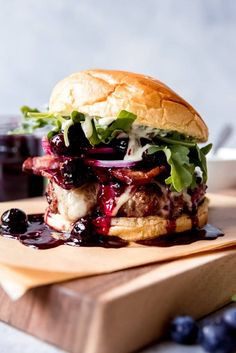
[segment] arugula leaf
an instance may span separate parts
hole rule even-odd
[[[179,192],[188,187],[194,188],[196,185],[196,177],[194,173],[196,167],[200,168],[202,172],[202,179],[205,184],[207,180],[207,171],[206,154],[211,150],[212,144],[207,145],[200,149],[195,143],[194,146],[185,146],[181,144],[170,144],[166,146],[162,145],[153,145],[148,149],[148,153],[151,154],[161,151],[165,153],[167,161],[171,168],[170,175],[165,181],[170,186],[175,190]]]
[[[61,131],[62,126],[62,122],[59,120],[54,120],[56,121],[52,121],[51,125],[55,127],[47,133],[47,138],[50,139]]]
[[[50,130],[47,135],[49,139],[58,133],[62,131],[64,135],[65,146],[69,146],[69,140],[68,135],[70,127],[75,124],[80,124],[85,134],[91,145],[95,146],[101,143],[109,144],[119,133],[123,132],[129,134],[133,123],[138,116],[125,110],[121,111],[113,122],[107,126],[99,125],[99,117],[91,117],[77,111],[73,111],[69,116],[63,116],[59,113],[47,112],[40,112],[35,108],[25,106],[21,108],[24,118],[22,122],[21,127],[14,131],[16,133],[31,133],[35,130],[48,126]],[[165,154],[167,162],[170,166],[170,176],[165,180],[166,184],[171,186],[172,189],[179,192],[189,187],[194,188],[196,185],[196,177],[194,172],[196,167],[201,168],[203,182],[205,183],[207,179],[207,172],[206,155],[210,150],[213,145],[210,144],[201,148],[198,147],[196,141],[191,140],[176,132],[170,132],[166,136],[154,135],[154,140],[157,144],[148,148],[148,153],[151,154],[162,150]]]
[[[86,118],[89,119],[92,126],[92,135],[90,136],[86,136],[88,139],[91,145],[95,146],[101,143],[109,144],[119,133],[123,132],[128,133],[130,130],[133,123],[137,116],[124,110],[122,110],[118,115],[115,121],[114,121],[110,124],[107,126],[103,126],[99,125],[99,119],[96,120],[90,117]]]
[[[186,188],[190,186],[193,180],[193,174],[195,168],[193,164],[189,163],[189,156],[188,158],[189,150],[187,147],[180,145],[170,145],[168,146],[153,146],[148,149],[148,153],[150,154],[154,153],[158,151],[162,151],[165,153],[167,161],[171,168],[170,175],[165,181],[167,185],[171,185],[175,190],[179,192]]]
[[[63,122],[65,122],[69,117],[63,117],[57,113],[45,112],[41,112],[35,108],[31,108],[27,106],[24,106],[20,108],[23,115],[21,124],[18,128],[10,132],[14,134],[29,134],[34,133],[35,130],[43,128],[48,126],[50,130],[47,135],[49,139],[51,138],[60,131],[61,131]]]
[[[202,172],[203,182],[205,183],[207,180],[207,166],[206,157],[204,153],[202,152],[202,148],[201,150],[197,145],[196,148],[198,155],[198,161],[197,165],[201,168]]]
[[[211,150],[213,145],[212,144],[212,143],[209,144],[201,148],[201,152],[205,155],[207,155]]]
[[[31,108],[27,106],[22,106],[21,109],[22,114],[24,118],[22,119],[24,119],[19,127],[9,132],[11,134],[22,134],[24,133],[29,134],[33,133],[36,128],[42,128],[47,125],[46,124],[42,119],[38,119],[38,120],[36,123],[35,121],[33,122],[27,119],[28,117],[28,113],[32,112],[37,113],[39,112],[39,110],[35,108]]]
[[[92,134],[88,139],[91,145],[93,146],[98,145],[101,141],[101,139],[99,138],[97,130],[95,124],[94,120],[92,118],[91,122],[92,126]]]
[[[155,145],[153,145],[149,147],[147,152],[149,153],[147,154],[153,154],[159,151],[161,151],[165,152],[166,156],[166,158],[169,158],[169,155],[167,155],[168,152],[163,151],[166,149],[168,149],[167,146],[165,146],[159,145],[161,146]]]
[[[117,118],[118,119],[128,119],[132,120],[132,122],[138,117],[134,114],[125,110],[121,110],[118,115]]]
[[[48,139],[50,139],[56,134],[63,130],[65,145],[69,147],[69,141],[68,134],[70,127],[74,124],[86,124],[86,118],[91,126],[92,132],[91,136],[86,136],[92,146],[102,143],[109,143],[121,132],[129,133],[132,125],[137,116],[127,111],[123,110],[118,114],[117,119],[108,126],[99,126],[99,118],[97,124],[95,124],[95,119],[77,111],[73,111],[69,116],[63,116],[59,113],[47,112],[41,112],[35,108],[31,108],[27,106],[23,106],[21,110],[23,114],[23,120],[20,127],[12,133],[32,133],[36,130],[48,126],[50,130],[47,135]]]
[[[69,128],[74,124],[72,119],[71,119],[67,121],[66,122],[63,127],[64,131],[64,135],[63,135],[66,148],[67,147],[68,147],[70,143],[69,141],[68,132],[69,132]]]
[[[212,144],[209,144],[205,146],[201,148],[200,147],[196,145],[195,147],[190,149],[189,158],[190,158],[190,162],[197,166],[201,169],[202,173],[203,182],[206,183],[207,179],[207,163],[206,156],[212,148]]]
[[[168,137],[156,136],[156,139],[160,141],[168,144],[177,145],[182,145],[188,147],[193,147],[197,144],[196,143],[195,141],[190,141],[183,138],[181,138],[181,135],[176,133],[173,133],[171,137],[169,135]]]
[[[134,121],[137,117],[136,115],[127,111],[123,110],[118,114],[118,115],[116,120],[112,122],[109,126],[105,128],[99,127],[97,129],[100,139],[100,143],[101,142],[108,144],[121,132],[129,133],[127,132],[129,132]],[[99,125],[99,120],[98,123]]]
[[[71,117],[61,117],[66,121],[61,122],[61,124],[58,124],[58,122],[61,120],[55,120],[55,124],[56,122],[58,126],[53,130],[54,134],[60,132],[63,128],[63,135],[66,148],[67,147],[68,147],[70,143],[69,140],[69,135],[68,137],[69,130],[72,125],[80,123],[84,121],[85,121],[85,115],[76,111],[73,111],[70,116]],[[48,133],[48,138],[50,138],[51,134],[52,131]]]
[[[21,110],[21,111],[25,118],[26,116],[27,118],[28,113],[33,112],[38,112],[40,111],[36,108],[31,108],[28,106],[22,106],[20,110]]]
[[[85,116],[84,114],[77,111],[73,111],[71,114],[71,118],[74,124],[78,123],[82,123],[80,122],[85,121]]]
[[[194,167],[193,165],[189,164],[189,156],[188,158],[189,149],[184,146],[178,145],[173,145],[169,147],[169,151],[167,157],[167,161],[171,168],[170,177],[165,180],[166,184],[171,184],[175,190],[179,192],[186,188],[187,188],[191,185],[193,177]]]

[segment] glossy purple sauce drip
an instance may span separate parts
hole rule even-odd
[[[94,218],[92,222],[97,232],[97,233],[102,235],[107,236],[108,233],[111,225],[111,217],[100,216],[95,218]]]
[[[80,246],[93,247],[97,246],[107,248],[118,248],[123,247],[128,245],[127,242],[117,237],[105,236],[100,235],[96,234],[91,234],[91,238],[82,239],[75,236],[73,234],[60,232],[56,231],[49,227],[44,223],[44,219],[43,214],[37,214],[35,215],[28,215],[28,222],[27,231],[22,234],[15,234],[6,232],[0,228],[0,233],[2,236],[17,239],[23,244],[30,247],[40,249],[47,249],[59,246],[63,244],[73,246]],[[107,221],[104,221],[103,229],[104,233],[109,228],[109,222],[107,218]]]
[[[108,217],[112,217],[114,208],[116,207],[118,198],[124,193],[127,186],[119,183],[110,182],[108,183],[101,183],[99,189],[97,200],[98,206],[99,204],[99,210],[102,214],[107,216]]]
[[[157,237],[157,238],[146,240],[138,241],[137,243],[147,246],[168,247],[179,245],[184,245],[193,243],[197,241],[204,240],[213,240],[219,237],[219,236],[223,236],[224,234],[221,230],[209,224],[208,224],[203,227],[204,228],[198,229],[199,228],[194,228],[191,230],[179,233],[174,233]]]
[[[13,234],[5,232],[0,229],[0,234],[3,236],[18,239],[23,244],[30,247],[38,249],[48,249],[62,245],[94,247],[113,248],[121,248],[129,245],[129,242],[123,240],[118,237],[104,235],[108,232],[110,225],[110,217],[98,217],[92,221],[99,234],[91,234],[91,237],[84,239],[84,240],[68,233],[58,232],[47,226],[44,222],[42,214],[28,215],[28,224],[27,231],[22,234]],[[175,230],[175,221],[173,220],[169,228],[170,234],[158,237],[150,240],[137,241],[138,244],[147,246],[168,247],[172,246],[190,244],[197,241],[204,240],[213,240],[220,236],[225,235],[221,230],[209,224],[200,229],[196,228],[182,233],[171,233],[171,232]]]

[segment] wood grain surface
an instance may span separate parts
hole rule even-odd
[[[166,329],[170,318],[177,314],[187,313],[197,318],[202,316],[220,307],[230,301],[230,297],[235,293],[236,261],[236,249],[231,249],[197,256],[192,256],[183,259],[155,265],[143,266],[113,273],[80,279],[38,288],[30,291],[18,301],[12,302],[4,291],[0,289],[0,319],[26,332],[51,343],[69,352],[76,353],[120,353],[131,352],[146,345],[160,337]],[[218,223],[223,217],[225,222],[231,222],[231,226],[236,229],[235,210],[228,210],[227,216],[218,213]]]

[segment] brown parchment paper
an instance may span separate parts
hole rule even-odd
[[[214,195],[209,195],[210,199],[210,207],[209,222],[223,230],[225,234],[224,236],[211,241],[200,241],[186,245],[179,245],[171,247],[149,247],[133,244],[128,247],[117,249],[94,248],[62,246],[47,250],[36,250],[25,246],[15,240],[0,237],[0,282],[2,286],[13,299],[17,298],[30,288],[60,281],[115,271],[127,268],[150,263],[168,261],[180,258],[194,254],[220,250],[222,249],[236,247],[236,198],[226,196]],[[42,198],[28,200],[9,202],[0,204],[0,213],[12,207],[22,208],[26,213],[34,213],[43,212],[46,204]]]

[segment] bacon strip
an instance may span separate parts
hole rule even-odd
[[[47,155],[39,157],[29,157],[23,164],[23,171],[46,177],[50,179],[55,178],[57,174],[60,169],[63,162],[61,158],[51,155]],[[112,176],[120,181],[125,183],[129,185],[133,183],[137,185],[149,183],[153,178],[161,173],[165,170],[165,166],[159,166],[147,171],[138,170],[134,170],[127,168],[116,168],[109,170]],[[64,156],[64,160],[66,159]]]
[[[44,155],[46,156],[38,157],[31,157],[27,158],[23,164],[23,168],[22,166],[23,171],[27,172],[28,173],[32,173],[37,175],[41,175],[45,176],[46,173],[50,171],[57,170],[59,167],[59,158],[51,155]]]
[[[140,184],[144,184],[150,182],[153,178],[161,173],[165,170],[165,166],[158,166],[148,171],[134,170],[126,168],[112,169],[111,172],[112,176],[121,181],[127,184],[133,184],[131,183]]]

